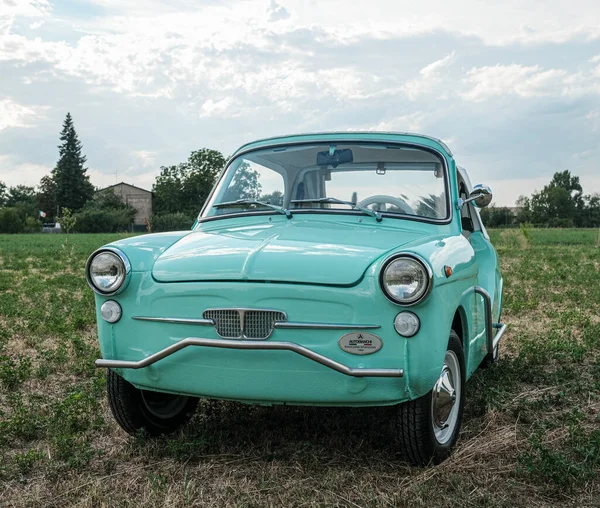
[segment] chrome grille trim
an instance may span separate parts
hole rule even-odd
[[[208,309],[204,311],[203,318],[214,322],[217,334],[223,338],[236,339],[264,340],[272,334],[276,322],[285,322],[287,318],[286,314],[281,311],[270,309],[234,308],[224,309]]]

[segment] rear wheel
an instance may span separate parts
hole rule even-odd
[[[126,432],[132,435],[143,428],[152,436],[172,433],[190,420],[196,409],[198,402],[198,398],[139,389],[111,370],[107,372],[107,392],[109,404],[116,421]]]
[[[461,425],[464,402],[464,389],[465,375],[463,351],[458,335],[452,330],[450,337],[442,369],[439,377],[431,391],[423,397],[398,405],[397,422],[397,428],[400,447],[406,460],[414,465],[425,465],[431,463],[437,464],[448,457],[458,438]]]

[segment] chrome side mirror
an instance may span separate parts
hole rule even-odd
[[[465,200],[459,199],[459,207],[461,207],[465,204],[469,202],[473,202],[476,207],[481,208],[485,208],[492,202],[493,196],[491,188],[485,185],[481,184],[476,184],[470,194],[468,199]]]

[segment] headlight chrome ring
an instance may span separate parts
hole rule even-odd
[[[120,250],[110,247],[105,247],[94,252],[88,259],[86,265],[86,277],[88,284],[92,289],[96,293],[103,296],[110,296],[115,295],[123,291],[128,285],[131,275],[131,265],[127,257]]]
[[[424,259],[417,255],[412,253],[401,253],[392,256],[384,262],[380,271],[379,280],[382,291],[388,300],[400,306],[412,306],[417,304],[424,300],[431,292],[433,285],[433,273],[429,265]],[[399,264],[403,261],[406,262],[404,269],[407,280],[403,282],[398,280],[396,286],[415,286],[412,295],[406,297],[395,294],[389,286],[389,280],[392,275],[388,271],[393,269],[395,264]],[[394,276],[398,278],[401,273]]]

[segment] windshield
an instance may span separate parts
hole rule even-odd
[[[441,159],[432,153],[415,147],[366,144],[337,143],[280,147],[254,151],[235,158],[229,165],[202,214],[202,218],[233,214],[263,212],[291,211],[291,213],[348,211],[400,218],[410,216],[439,220],[447,219],[450,215],[446,191],[446,176]]]

